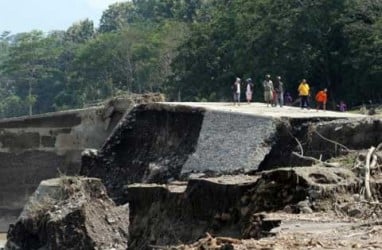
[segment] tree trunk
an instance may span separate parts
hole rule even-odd
[[[29,93],[28,91],[29,99],[29,116],[32,116],[32,104],[33,106],[32,99],[32,84],[30,80],[29,83]]]

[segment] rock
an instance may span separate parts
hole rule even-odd
[[[311,206],[311,201],[310,203],[309,197],[306,197],[306,199],[297,203],[297,207],[298,207],[300,212],[303,213],[312,213],[313,211],[310,206]]]
[[[354,249],[358,249],[362,248],[361,244],[357,243],[356,243],[352,245],[353,250]]]
[[[38,188],[28,202],[15,224],[10,226],[7,237],[7,241],[5,249],[78,249],[127,249],[129,220],[129,209],[128,205],[116,207],[114,203],[106,195],[106,190],[99,179],[91,178],[64,177],[64,178],[51,179],[41,182]]]
[[[246,196],[241,197],[240,201],[242,205],[248,205],[248,204],[250,200],[250,198],[249,197],[245,195]]]
[[[191,179],[196,179],[205,177],[207,175],[204,173],[192,173],[188,175],[188,178]]]
[[[303,213],[307,214],[310,213],[308,214],[313,213],[313,210],[309,207],[302,207],[301,209],[300,207],[300,212]]]
[[[360,209],[356,208],[353,208],[348,211],[348,215],[351,217],[357,217],[362,214],[362,211]]]
[[[355,202],[360,202],[362,199],[360,195],[361,194],[353,194],[353,198]]]
[[[108,106],[107,109],[106,107],[103,115],[103,118],[106,119],[110,117],[111,117],[111,116],[115,110],[116,109],[112,106]]]
[[[107,131],[109,129],[112,119],[109,117],[105,119],[104,122],[104,130]]]
[[[297,206],[300,208],[304,207],[308,207],[310,206],[310,202],[308,197],[306,197],[306,199],[297,203]]]
[[[283,209],[284,212],[287,213],[293,213],[294,212],[293,208],[289,205],[286,205]]]
[[[311,188],[308,190],[309,198],[313,200],[314,200],[319,198],[322,194],[321,195],[321,190],[317,190],[313,188]]]
[[[220,218],[221,218],[222,221],[227,221],[231,220],[231,215],[228,213],[222,213]]]
[[[245,207],[240,208],[241,217],[242,215],[243,217],[247,215],[249,211],[249,207],[247,206]]]

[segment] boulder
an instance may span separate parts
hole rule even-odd
[[[105,188],[99,179],[93,178],[63,177],[59,178],[46,180],[41,182],[38,188],[29,200],[15,224],[11,225],[8,232],[6,245],[5,249],[63,249],[127,249],[129,220],[129,209],[127,205],[117,207],[112,200],[108,198]]]

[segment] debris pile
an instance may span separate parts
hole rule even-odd
[[[92,178],[62,177],[63,178],[51,179],[42,182],[25,207],[15,224],[11,225],[7,237],[7,241],[5,249],[28,249],[32,250],[43,249],[126,249],[128,241],[129,214],[129,210],[128,206],[122,206],[116,207],[113,201],[108,198],[105,188],[99,179]]]

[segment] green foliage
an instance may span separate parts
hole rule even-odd
[[[13,95],[7,95],[5,98],[0,101],[0,116],[1,118],[6,117],[25,114],[27,113],[28,107],[27,103],[20,98],[19,96]]]
[[[33,31],[29,33],[22,33],[15,37],[13,42],[8,49],[8,54],[2,65],[2,73],[4,74],[13,81],[16,91],[15,93],[22,98],[25,98],[26,102],[29,106],[29,114],[31,114],[33,105],[36,103],[36,95],[33,90],[36,85],[43,81],[52,77],[56,69],[53,67],[58,50],[56,50],[56,45],[50,37],[44,37],[43,33],[39,31]]]
[[[256,80],[256,90],[261,90],[259,86],[264,75],[269,72],[273,76],[282,75],[286,82],[288,90],[295,96],[298,82],[303,78],[307,78],[315,90],[326,86],[329,90],[329,95],[332,100],[344,99],[361,102],[369,99],[381,99],[381,86],[378,81],[381,71],[380,21],[382,1],[336,0],[301,1],[285,0],[262,0],[256,1],[239,0],[235,1],[213,1],[207,14],[203,12],[199,20],[206,20],[194,24],[190,38],[180,47],[178,56],[173,63],[174,76],[168,84],[170,94],[174,99],[182,92],[182,100],[191,100],[196,96],[206,97],[215,92],[219,101],[230,98],[229,87],[237,75],[244,78],[250,76]]]
[[[104,11],[102,16],[100,22],[99,32],[103,33],[108,32],[117,31],[127,26],[127,24],[137,21],[140,18],[136,11],[136,6],[130,2],[123,2],[121,3],[117,3],[110,5],[108,9]]]
[[[75,43],[83,43],[91,39],[94,35],[94,26],[93,22],[88,19],[87,19],[76,23],[75,23],[70,27],[68,29],[65,33],[65,40]]]
[[[382,2],[374,0],[255,0],[134,0],[112,4],[104,11],[98,28],[88,19],[75,23],[65,31],[55,31],[47,34],[37,31],[13,35],[9,32],[3,32],[0,36],[0,116],[25,115],[29,113],[39,113],[70,108],[76,108],[105,99],[122,92],[139,92],[163,91],[171,100],[194,101],[226,101],[231,99],[231,85],[237,76],[244,78],[251,77],[255,83],[255,101],[262,100],[262,90],[261,83],[265,74],[282,75],[288,91],[295,96],[298,82],[306,77],[314,90],[325,87],[329,88],[329,97],[333,103],[343,99],[351,106],[372,100],[381,101],[382,86],[380,82],[382,75]]]
[[[382,76],[382,5],[380,1],[367,0],[363,1],[358,0],[348,4],[349,13],[344,20],[347,24],[344,29],[345,35],[349,42],[349,57],[343,61],[346,71],[353,73],[345,78],[343,89],[347,86],[352,86],[348,91],[349,96],[356,100],[360,98],[367,100],[381,100],[381,85],[380,80]]]

